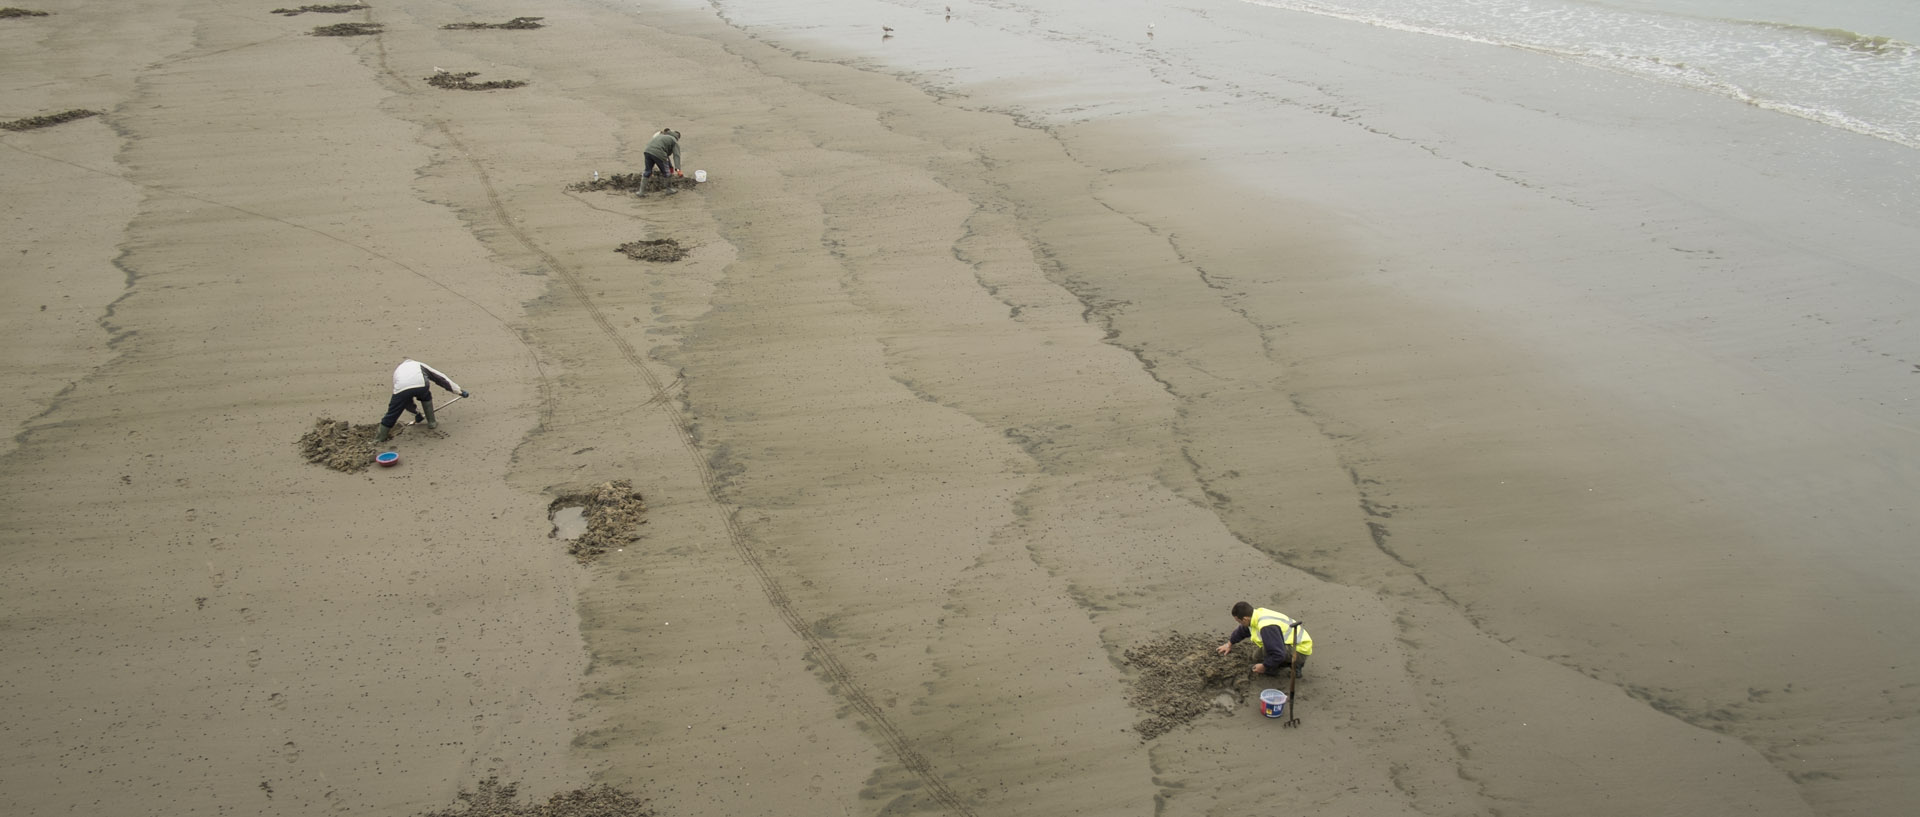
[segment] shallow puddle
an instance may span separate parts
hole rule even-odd
[[[584,507],[575,506],[559,509],[550,516],[554,527],[553,537],[568,540],[577,539],[587,531],[587,522],[584,515]]]

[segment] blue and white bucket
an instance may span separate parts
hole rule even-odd
[[[1283,716],[1287,699],[1286,693],[1277,689],[1270,689],[1262,692],[1260,696],[1260,711],[1266,718],[1279,718]]]

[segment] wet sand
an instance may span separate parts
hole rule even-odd
[[[104,116],[4,138],[4,174],[26,193],[0,204],[45,274],[9,276],[8,420],[20,431],[5,459],[5,706],[13,733],[0,782],[6,812],[421,813],[496,774],[533,798],[600,781],[646,796],[660,813],[1212,814],[1295,802],[1323,814],[1886,813],[1911,802],[1911,638],[1882,625],[1911,613],[1905,421],[1821,391],[1813,359],[1768,336],[1788,304],[1722,299],[1726,268],[1770,294],[1807,258],[1877,281],[1882,302],[1911,298],[1878,251],[1908,235],[1879,224],[1834,254],[1767,217],[1704,219],[1696,198],[1642,234],[1643,192],[1575,178],[1565,208],[1456,157],[1388,149],[1344,117],[1290,113],[1286,152],[1227,141],[1143,164],[1138,120],[1035,126],[982,97],[946,96],[850,57],[744,35],[699,8],[398,2],[345,17],[385,25],[378,37],[305,37],[336,15],[282,17],[183,0],[122,15],[74,7],[0,29],[25,115],[89,106]],[[1227,606],[1244,598],[1306,619],[1318,646],[1289,730],[1240,705],[1143,741],[1126,650],[1179,632],[1227,631]],[[404,464],[347,476],[302,461],[295,442],[321,416],[372,422],[402,355],[439,366],[477,395],[396,442]],[[581,566],[549,534],[548,503],[617,479],[646,497],[641,539]],[[709,184],[644,200],[567,186],[638,167],[646,138],[678,127]],[[1673,323],[1674,298],[1635,297],[1637,281],[1728,306],[1714,327]],[[428,86],[440,68],[528,85],[479,93]],[[543,30],[444,31],[444,23],[531,15]],[[618,247],[669,238],[688,253],[676,262],[637,261]],[[1581,264],[1616,273],[1607,287],[1581,289]],[[1584,105],[1620,104],[1623,91],[1598,86]]]

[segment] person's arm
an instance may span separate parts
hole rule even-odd
[[[1250,630],[1248,626],[1243,625],[1236,628],[1230,635],[1227,642],[1219,646],[1216,650],[1220,655],[1225,655],[1231,650],[1232,646],[1244,640],[1250,636]]]
[[[682,155],[679,140],[675,137],[672,155],[672,170],[679,171],[682,167]]]
[[[449,378],[426,364],[420,363],[420,368],[428,380],[446,390],[453,393],[458,393],[465,397],[466,392]]]

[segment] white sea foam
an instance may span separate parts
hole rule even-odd
[[[1243,0],[1248,4],[1351,21],[1406,32],[1535,51],[1629,75],[1729,97],[1760,107],[1920,149],[1920,47],[1890,36],[1794,22],[1743,19],[1561,0]]]

